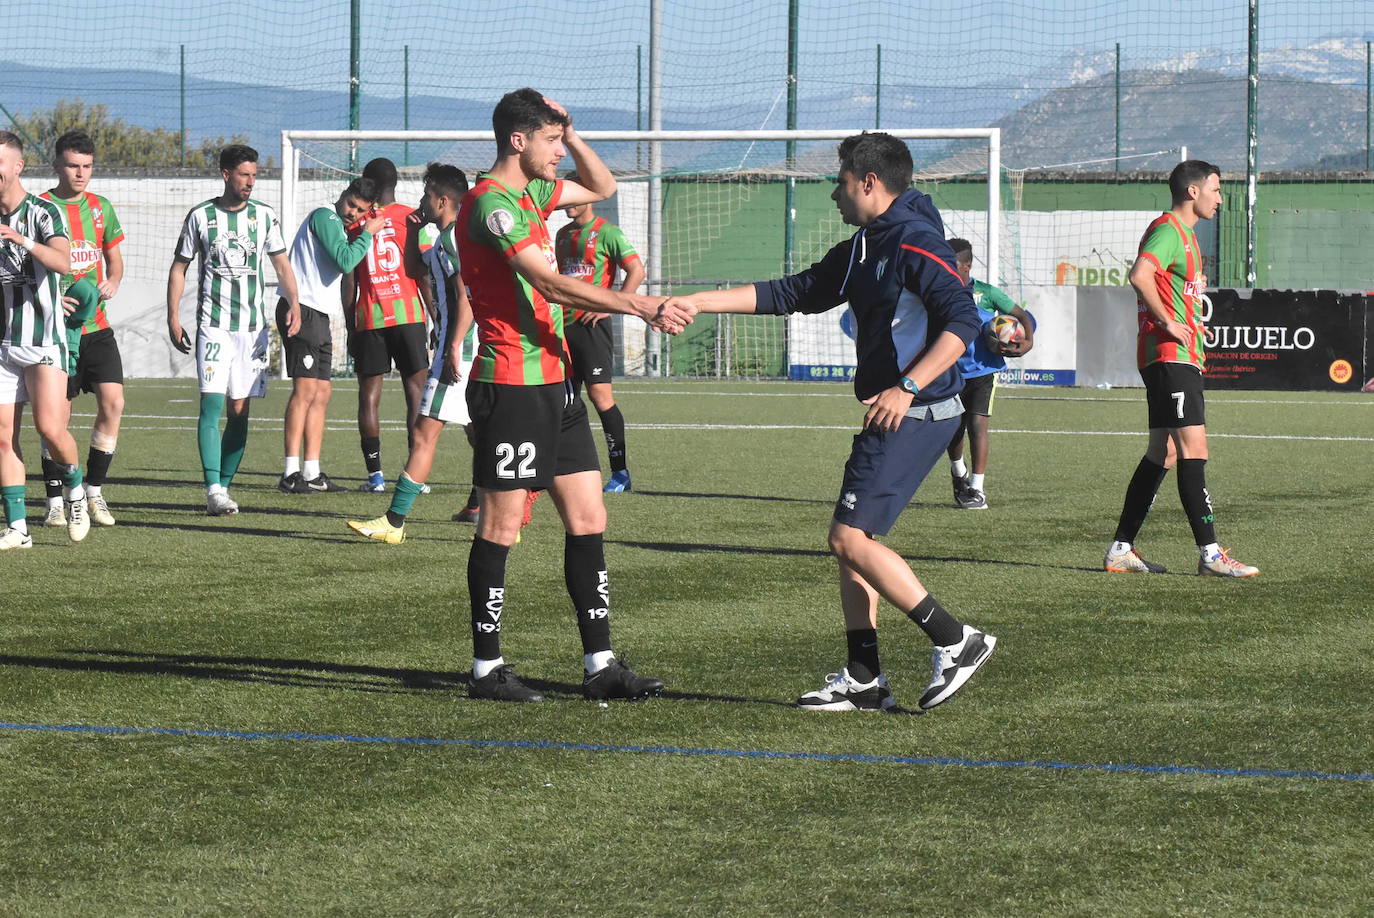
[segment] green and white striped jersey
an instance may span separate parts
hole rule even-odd
[[[0,345],[13,347],[50,346],[66,347],[65,327],[60,295],[61,274],[50,272],[16,241],[0,241],[0,333]],[[57,206],[29,193],[14,211],[0,215],[0,221],[35,242],[45,243],[54,237],[68,237]]]
[[[238,211],[223,210],[212,199],[198,205],[186,215],[175,253],[178,258],[188,261],[200,257],[197,317],[198,327],[222,328],[231,331],[256,331],[269,321],[264,303],[267,283],[264,275],[270,256],[286,250],[277,216],[270,206],[252,198]]]

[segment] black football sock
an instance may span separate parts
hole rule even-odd
[[[380,437],[361,437],[361,449],[368,474],[380,474],[382,470],[382,464],[380,456]]]
[[[611,650],[609,583],[604,556],[603,535],[598,533],[587,535],[565,535],[564,575],[568,593],[574,604],[584,655]]]
[[[949,614],[930,593],[913,609],[906,614],[927,634],[935,645],[944,646],[955,644],[963,639],[963,625]]]
[[[85,474],[87,484],[101,488],[105,482],[114,454],[113,452],[106,452],[98,449],[93,445],[89,448]]]
[[[623,416],[617,405],[613,405],[604,412],[598,412],[607,446],[609,465],[612,472],[627,470],[625,438],[625,424]]]
[[[505,571],[509,548],[476,536],[473,541],[468,561],[467,576],[471,607],[474,657],[483,660],[495,660],[501,656],[500,647],[501,620],[504,607],[504,587]]]
[[[1167,473],[1167,469],[1155,463],[1146,457],[1142,457],[1129,483],[1114,540],[1133,544],[1152,506],[1159,487]]]
[[[847,630],[846,637],[848,648],[848,661],[846,667],[850,676],[854,681],[862,683],[870,682],[881,672],[878,649],[877,631],[873,628]]]
[[[1213,506],[1206,486],[1205,473],[1206,459],[1180,459],[1178,463],[1178,489],[1180,498],[1194,536],[1195,542],[1199,547],[1216,543]]]
[[[44,454],[41,461],[46,498],[51,499],[61,499],[63,494],[62,466],[55,460]]]

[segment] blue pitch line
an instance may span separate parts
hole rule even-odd
[[[26,724],[0,722],[0,730],[78,734],[168,736],[173,737],[248,740],[274,740],[481,748],[634,753],[689,756],[904,765],[932,765],[1080,771],[1090,771],[1223,777],[1301,779],[1348,781],[1374,781],[1374,773],[1354,773],[1243,768],[1210,768],[1197,766],[1059,762],[1032,760],[980,760],[951,757],[845,754],[657,746],[617,745],[539,741],[370,736],[341,734],[255,732],[178,728]]]

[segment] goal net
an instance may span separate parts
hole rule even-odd
[[[771,279],[806,267],[855,230],[843,224],[830,198],[837,172],[837,143],[859,130],[816,131],[581,131],[618,179],[617,195],[595,207],[598,215],[620,225],[647,265],[646,294],[671,295]],[[685,333],[669,339],[636,320],[616,317],[617,372],[624,375],[817,379],[848,379],[854,370],[853,342],[843,331],[843,306],[816,317],[701,316]],[[390,157],[399,167],[398,201],[418,204],[425,163],[437,160],[458,165],[472,178],[492,164],[495,146],[489,130],[464,131],[284,131],[282,137],[281,216],[286,227],[296,226],[314,207],[332,204],[346,183],[373,157]],[[967,238],[973,245],[975,276],[994,282],[1016,274],[1016,245],[1008,244],[1001,179],[999,137],[997,129],[887,131],[908,143],[916,168],[912,186],[931,195],[943,216],[947,235]],[[554,233],[568,220],[560,210],[549,219]]]

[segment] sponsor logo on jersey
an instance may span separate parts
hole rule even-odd
[[[511,232],[515,225],[515,218],[510,211],[503,209],[497,209],[488,215],[486,219],[486,225],[489,231],[498,236],[503,236]]]
[[[216,238],[210,249],[209,266],[212,272],[222,277],[229,278],[243,277],[252,273],[250,254],[255,246],[251,236],[235,233],[223,233]]]
[[[885,270],[889,260],[888,258],[884,257],[877,264],[875,270],[875,279],[880,280]]]
[[[856,507],[857,501],[857,495],[853,492],[845,492],[842,496],[840,502],[843,507],[848,510],[852,510]]]
[[[1184,295],[1196,297],[1202,295],[1204,288],[1200,281],[1190,280],[1185,282],[1183,291]]]
[[[578,261],[566,260],[563,264],[561,271],[564,275],[581,279],[593,277],[595,269],[593,265],[586,264],[585,262]]]
[[[94,268],[100,262],[101,250],[89,240],[80,239],[71,241],[70,248],[71,261],[70,274],[74,276],[79,276]]]

